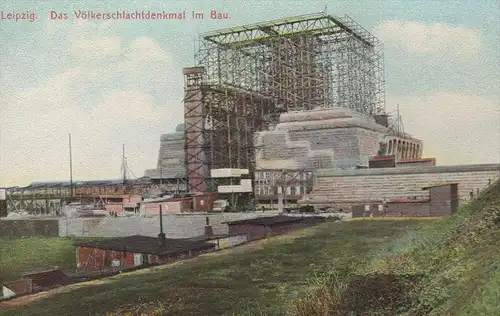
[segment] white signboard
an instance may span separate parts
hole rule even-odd
[[[134,256],[134,266],[138,266],[142,264],[142,254],[138,253],[135,253]]]

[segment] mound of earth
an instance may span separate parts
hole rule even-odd
[[[358,275],[351,277],[346,289],[342,297],[338,315],[364,315],[392,315],[410,305],[410,290],[424,277],[420,275],[371,274],[373,275]]]

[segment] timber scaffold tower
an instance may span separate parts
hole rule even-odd
[[[339,17],[321,13],[225,29],[202,35],[196,56],[196,67],[184,68],[185,84],[186,161],[189,192],[204,192],[213,186],[209,171],[216,168],[248,168],[253,177],[255,161],[254,132],[265,130],[277,122],[280,113],[334,107],[350,108],[370,116],[385,113],[383,54],[382,44],[372,35],[348,16]]]

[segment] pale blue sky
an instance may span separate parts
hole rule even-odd
[[[121,144],[125,143],[130,167],[138,177],[145,169],[156,167],[160,134],[174,130],[176,124],[182,122],[182,68],[193,65],[194,43],[199,33],[231,26],[322,11],[328,4],[328,12],[335,15],[347,14],[384,42],[385,54],[387,109],[391,111],[400,105],[406,131],[423,140],[425,156],[437,158],[438,164],[491,163],[500,161],[500,5],[498,1],[197,1],[170,1],[115,2],[104,5],[97,1],[76,1],[69,5],[64,1],[14,1],[10,4],[0,4],[0,12],[35,10],[38,16],[37,22],[0,20],[0,186],[26,185],[33,181],[68,179],[68,132],[73,134],[74,178],[82,180],[120,178]],[[99,11],[134,10],[198,11],[207,12],[211,9],[228,12],[231,20],[178,21],[114,21],[76,22],[73,10]],[[48,19],[50,10],[69,13],[68,21],[56,21]]]

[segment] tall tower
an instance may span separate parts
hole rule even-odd
[[[183,71],[185,78],[184,94],[185,92],[184,105],[185,137],[186,161],[188,188],[189,192],[203,192],[207,189],[205,179],[209,177],[208,170],[208,163],[206,158],[205,133],[205,121],[206,117],[204,110],[202,87],[202,78],[204,70],[203,67],[194,67],[192,68],[184,68]]]

